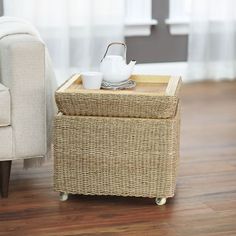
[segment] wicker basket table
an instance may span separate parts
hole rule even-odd
[[[56,91],[55,96],[59,112],[54,121],[54,189],[61,193],[61,200],[66,200],[69,194],[131,196],[156,198],[156,203],[160,205],[165,204],[167,198],[174,196],[179,155],[179,129],[180,125],[179,102],[178,96],[181,83],[181,79],[177,77],[165,76],[147,76],[135,75],[131,78],[136,81],[137,85],[135,89],[122,91],[94,90],[86,90],[82,88],[80,75],[75,75]]]

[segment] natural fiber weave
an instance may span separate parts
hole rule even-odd
[[[150,119],[83,116],[74,116],[58,115],[55,120],[54,125],[54,189],[57,191],[76,194],[95,195],[141,196],[144,197],[172,197],[174,194],[176,179],[176,174],[179,156],[179,111],[173,118],[167,119]]]
[[[113,93],[109,94],[99,93],[71,93],[56,93],[55,96],[56,101],[59,111],[66,115],[79,116],[77,115],[86,116],[94,116],[117,117],[126,117],[149,118],[167,118],[174,117],[179,98],[176,96],[154,96],[135,94],[125,94]]]

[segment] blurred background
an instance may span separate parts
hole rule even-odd
[[[212,0],[128,0],[113,1],[107,0],[34,0],[0,0],[0,13],[5,15],[22,17],[33,23],[40,32],[50,51],[55,67],[59,71],[58,76],[61,80],[71,73],[89,69],[96,69],[108,43],[112,41],[126,41],[128,48],[127,60],[134,59],[140,64],[136,68],[136,73],[180,74],[185,81],[212,79],[217,80],[235,78],[235,16],[234,11],[236,3],[232,0],[219,0],[216,5]]]

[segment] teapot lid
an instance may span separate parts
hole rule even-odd
[[[118,55],[108,55],[103,59],[112,59],[119,60],[120,61],[125,59],[121,56],[119,55]]]

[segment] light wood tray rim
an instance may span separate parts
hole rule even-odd
[[[78,89],[78,91],[66,91],[66,89],[70,87],[74,82],[81,83],[82,83],[81,76],[80,74],[75,74],[72,76],[66,81],[56,90],[56,94],[75,94],[79,93],[90,94],[121,94],[125,95],[125,94],[152,96],[177,96],[180,85],[182,81],[180,76],[160,75],[132,75],[131,78],[133,80],[137,83],[167,84],[166,91],[165,89],[165,94],[160,94],[153,92],[147,92],[135,91],[135,93],[131,90],[107,90],[99,89],[101,90],[96,90]]]

